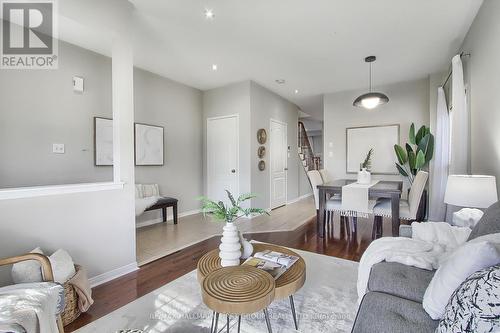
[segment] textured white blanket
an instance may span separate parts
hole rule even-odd
[[[31,283],[21,284],[0,288],[0,323],[6,327],[22,327],[26,333],[53,333],[58,331],[56,319],[57,306],[60,302],[59,298],[62,293],[62,286],[58,284],[42,282],[43,283]]]
[[[463,228],[451,226],[447,223],[443,222],[430,222],[420,223],[414,222],[412,225],[412,238],[396,237],[384,237],[372,242],[364,253],[360,261],[358,272],[357,288],[358,292],[358,302],[361,302],[362,298],[366,292],[370,273],[372,266],[382,261],[395,262],[428,270],[437,269],[444,258],[454,249],[466,241],[471,231],[469,228]]]
[[[136,217],[139,216],[145,212],[145,210],[152,206],[158,201],[160,197],[156,196],[150,196],[152,197],[139,198],[135,197],[135,213]]]

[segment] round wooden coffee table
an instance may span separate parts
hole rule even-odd
[[[207,275],[202,282],[202,297],[204,302],[214,313],[212,320],[211,332],[217,332],[219,314],[227,314],[227,332],[229,332],[229,314],[238,315],[238,332],[240,331],[241,317],[242,314],[252,314],[256,312],[263,311],[265,316],[268,332],[272,332],[267,309],[268,305],[274,300],[275,290],[275,286],[274,279],[267,273],[257,268],[249,266],[235,266],[222,268],[215,270]]]
[[[254,249],[254,253],[270,250],[299,257],[299,260],[293,265],[282,275],[275,281],[275,294],[274,298],[277,300],[283,299],[287,297],[289,298],[293,318],[296,330],[298,326],[293,296],[304,285],[306,278],[306,265],[304,259],[297,253],[284,247],[265,243],[252,243]],[[197,267],[197,274],[199,282],[203,283],[204,279],[211,273],[222,268],[220,264],[219,251],[220,250],[216,249],[205,254],[199,261]]]

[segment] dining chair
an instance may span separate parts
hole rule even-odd
[[[323,181],[323,183],[327,183],[331,180],[326,169],[320,169],[319,172]]]
[[[399,209],[400,213],[400,219],[408,221],[415,221],[420,203],[428,178],[428,172],[423,171],[419,171],[415,177],[408,196],[408,200],[401,200]],[[378,238],[382,236],[383,228],[383,217],[392,218],[392,212],[391,199],[380,199],[373,209],[374,219],[372,234],[372,239]]]
[[[307,175],[311,184],[313,191],[314,198],[315,202],[316,210],[319,211],[319,189],[316,187],[325,183],[321,175],[320,171],[316,170],[307,171]],[[341,201],[340,197],[335,196],[328,199],[325,204],[325,218],[327,223],[333,223],[334,215],[334,211],[340,211],[341,207]],[[344,222],[349,229],[348,223],[345,223],[345,217],[341,215],[341,226]]]

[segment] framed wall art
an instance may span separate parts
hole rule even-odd
[[[160,166],[164,165],[164,128],[160,126],[148,125],[147,124],[135,123],[135,166]]]
[[[384,174],[388,175],[399,174],[395,166],[396,158],[394,150],[394,145],[400,143],[400,124],[386,125],[346,128],[346,173],[357,173],[368,151],[373,148],[372,166],[371,169],[372,174]]]
[[[96,166],[113,166],[113,120],[108,118],[94,117],[94,161]]]

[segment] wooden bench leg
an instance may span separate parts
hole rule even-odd
[[[162,210],[162,214],[163,222],[166,222],[167,220],[167,211],[166,207],[163,207]]]
[[[177,224],[178,220],[177,208],[177,204],[176,202],[173,206],[173,214],[174,224]]]

